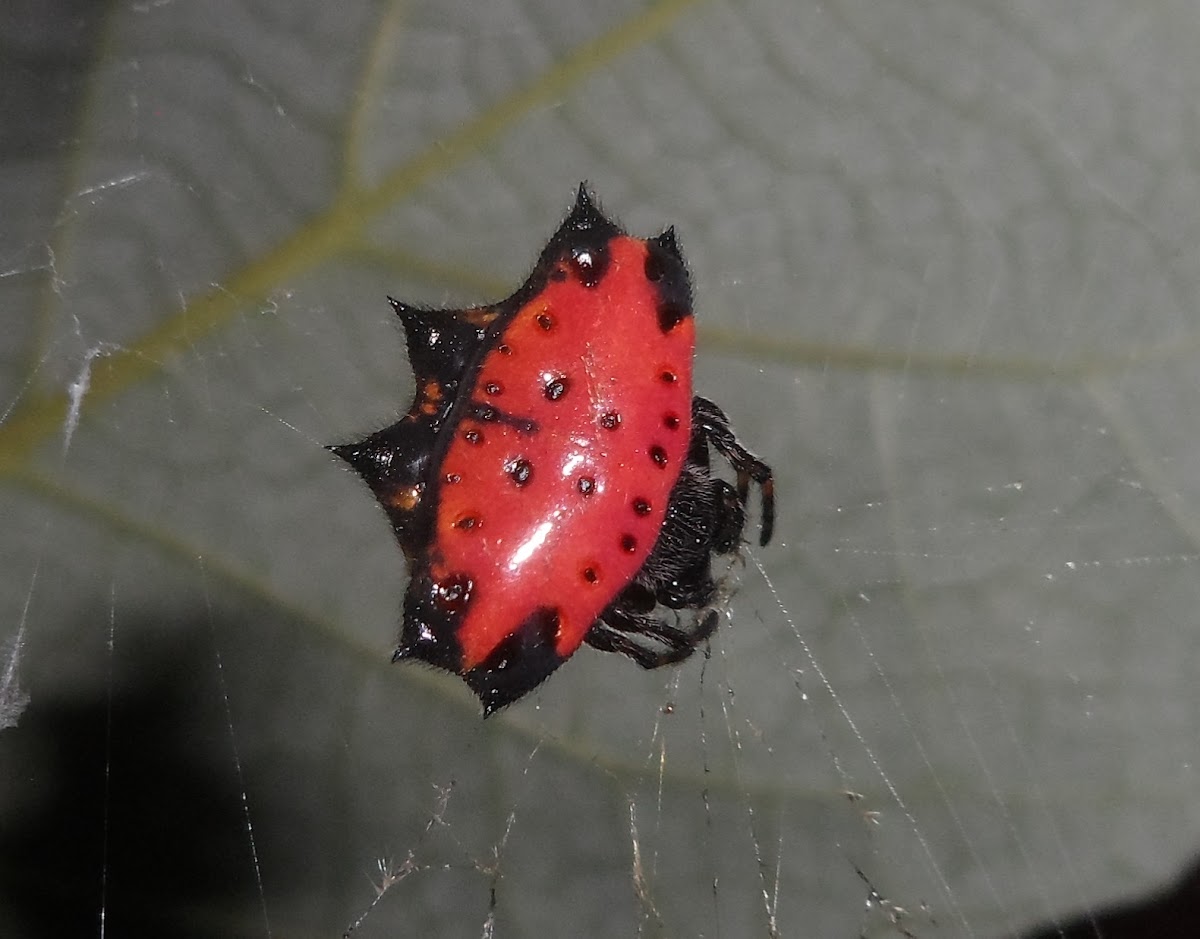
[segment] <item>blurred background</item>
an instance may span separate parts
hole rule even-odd
[[[1192,860],[1200,843],[1200,613],[1200,390],[1197,386],[1199,10],[1191,3],[704,0],[433,2],[13,2],[0,9],[0,908],[0,934],[236,936],[1187,936],[1200,934]],[[579,180],[634,234],[675,226],[693,275],[700,332],[696,388],[725,407],[746,443],[776,468],[780,514],[773,545],[748,549],[712,649],[675,668],[647,674],[623,658],[584,649],[538,691],[486,722],[460,680],[390,663],[405,580],[401,555],[369,491],[325,449],[388,424],[411,402],[412,381],[387,296],[443,306],[495,301],[514,290],[569,207]]]

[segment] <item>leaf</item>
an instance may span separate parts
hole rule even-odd
[[[369,909],[356,934],[803,935],[1012,934],[1164,883],[1195,849],[1197,513],[1195,172],[1189,154],[1198,24],[1189,6],[804,2],[606,4],[116,3],[87,59],[72,28],[10,31],[18,88],[32,99],[47,62],[62,62],[63,101],[4,150],[6,348],[0,362],[4,681],[7,856],[25,858],[0,920],[19,933],[69,920],[173,923],[183,905],[222,935],[338,935]],[[697,382],[778,471],[778,543],[749,554],[712,655],[654,674],[585,650],[538,693],[485,723],[460,681],[388,662],[404,583],[402,560],[369,493],[320,446],[378,427],[408,405],[412,384],[385,295],[438,304],[494,301],[518,284],[582,178],[635,233],[675,225],[694,275],[702,335]],[[60,838],[91,846],[58,882],[63,897],[28,910]]]

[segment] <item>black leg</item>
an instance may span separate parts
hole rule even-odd
[[[684,629],[671,625],[659,618],[648,615],[633,613],[621,607],[610,607],[603,615],[604,622],[613,629],[627,634],[648,636],[669,646],[682,646],[691,644],[691,633]]]
[[[594,622],[584,641],[601,651],[618,652],[631,658],[644,669],[653,669],[677,663],[689,657],[700,644],[708,640],[716,630],[719,622],[718,612],[710,609],[694,631],[681,630],[658,620],[652,632],[641,622],[642,618],[623,620],[619,616],[614,618],[623,623],[622,627],[613,626],[604,621]],[[652,648],[639,644],[631,638],[631,634],[652,635],[664,643],[663,648]],[[604,615],[611,618],[614,611],[610,610]]]
[[[739,499],[744,503],[748,496],[749,484],[752,480],[760,486],[762,513],[760,545],[767,545],[773,533],[774,521],[774,488],[771,468],[743,447],[735,436],[723,411],[714,403],[700,396],[695,396],[693,400],[693,423],[710,443],[727,459],[737,474],[737,490]]]
[[[632,658],[637,664],[646,669],[653,669],[677,660],[662,661],[660,652],[640,645],[626,635],[611,628],[601,621],[597,621],[591,627],[585,638],[586,643],[599,650],[607,652],[617,652]]]

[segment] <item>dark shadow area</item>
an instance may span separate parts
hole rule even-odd
[[[16,936],[48,937],[99,935],[102,910],[108,936],[150,935],[180,937],[261,936],[264,928],[235,766],[231,765],[228,725],[216,680],[210,629],[206,622],[184,623],[126,624],[125,633],[138,636],[137,647],[115,657],[110,703],[108,688],[58,701],[36,691],[18,726],[0,734],[0,765],[4,771],[3,814],[0,818],[0,906]]]
[[[1145,897],[1102,908],[1090,916],[1084,915],[1055,926],[1042,927],[1025,934],[1024,939],[1098,939],[1140,939],[1193,939],[1200,936],[1200,860],[1193,860],[1192,865],[1172,884]]]
[[[76,144],[78,103],[85,90],[95,43],[110,12],[109,5],[86,0],[11,0],[0,6],[0,132],[0,160],[25,159],[66,152]]]

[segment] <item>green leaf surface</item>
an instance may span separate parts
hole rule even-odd
[[[72,902],[117,924],[151,916],[168,935],[177,887],[198,935],[337,936],[368,912],[353,936],[999,936],[1076,915],[1168,881],[1200,842],[1199,736],[1200,440],[1196,143],[1200,18],[1191,4],[840,2],[305,2],[125,2],[62,21],[17,7],[0,22],[12,68],[0,156],[0,304],[6,329],[0,347],[0,728],[0,814],[10,875],[51,843],[35,825],[62,814],[67,776],[96,797],[72,810],[98,840],[60,881],[0,895],[0,933],[26,934],[28,896],[41,898],[45,926]],[[495,301],[521,281],[583,178],[628,229],[647,236],[675,224],[694,278],[701,335],[696,386],[728,410],[743,439],[777,469],[777,542],[750,550],[711,653],[660,673],[584,649],[539,691],[485,723],[461,681],[389,662],[404,584],[403,560],[366,488],[322,448],[387,424],[410,403],[412,382],[386,294],[436,306]],[[164,841],[129,842],[150,818]]]

